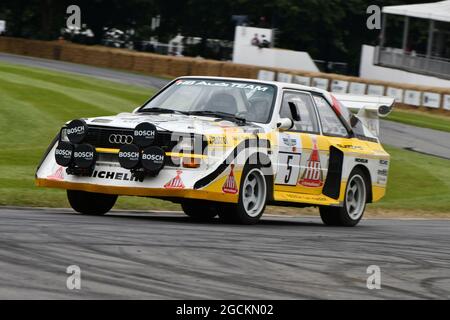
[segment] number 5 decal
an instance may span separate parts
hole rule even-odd
[[[275,180],[275,184],[282,185],[287,185],[296,186],[300,170],[300,163],[301,155],[299,154],[279,153],[279,163],[278,172]]]

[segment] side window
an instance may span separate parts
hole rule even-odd
[[[313,102],[311,97],[309,94],[297,92],[293,92],[289,91],[284,93],[282,105],[280,111],[280,117],[285,118],[289,118],[294,120],[294,126],[293,130],[297,131],[315,133],[319,132],[317,119],[314,110]],[[299,121],[294,119],[291,109],[292,105],[296,106],[300,119]]]
[[[344,137],[348,137],[348,133],[346,127],[342,123],[334,111],[331,106],[326,100],[325,98],[318,96],[313,96],[316,103],[322,127],[323,134],[328,135]]]

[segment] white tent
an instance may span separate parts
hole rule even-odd
[[[438,2],[408,5],[388,6],[383,7],[382,12],[386,14],[398,15],[426,19],[433,20],[437,21],[450,22],[450,0]]]

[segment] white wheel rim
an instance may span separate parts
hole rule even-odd
[[[242,192],[242,198],[244,209],[248,216],[253,217],[257,217],[261,212],[264,206],[266,198],[266,182],[263,173],[258,169],[252,169],[246,176],[243,185],[241,192]]]
[[[346,203],[346,207],[349,217],[354,220],[358,220],[362,215],[364,211],[366,200],[366,188],[364,180],[360,175],[354,175],[349,181],[347,187],[345,203]]]

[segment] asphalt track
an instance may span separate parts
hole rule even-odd
[[[325,227],[316,217],[294,218],[267,217],[257,226],[237,226],[218,223],[194,223],[182,215],[173,213],[143,213],[117,212],[101,217],[81,216],[64,209],[43,209],[37,210],[0,208],[0,299],[117,299],[377,299],[450,299],[450,220],[365,220],[356,228]],[[66,289],[66,269],[70,264],[81,267],[81,290]],[[366,285],[368,265],[378,265],[381,270],[381,289],[369,290]]]
[[[381,121],[380,128],[382,142],[397,147],[410,149],[415,151],[450,159],[450,133],[416,127],[388,121]],[[155,88],[159,89],[167,84],[168,80],[150,76],[122,71],[95,67],[84,65],[52,60],[0,53],[0,61],[38,67],[84,75],[123,83]]]

